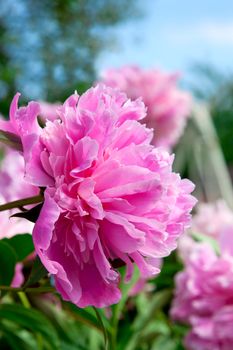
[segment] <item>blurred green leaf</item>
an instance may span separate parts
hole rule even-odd
[[[60,339],[62,340],[65,349],[70,345],[70,349],[73,349],[72,345],[79,349],[85,348],[86,341],[89,337],[90,331],[90,327],[86,327],[86,330],[88,330],[87,335],[84,328],[80,323],[73,319],[69,313],[64,311],[61,307],[59,297],[57,300],[58,306],[55,301],[54,305],[49,298],[42,298],[34,295],[33,301],[33,305],[39,308],[43,313],[50,321],[56,329]],[[83,333],[81,337],[77,336],[79,332]],[[64,348],[61,346],[62,350]]]
[[[227,108],[225,104],[221,104],[223,105],[216,106],[212,106],[212,109],[213,121],[215,125],[219,138],[222,149],[223,150],[226,161],[232,165],[233,163],[233,154],[232,150],[233,146],[233,140],[232,136],[233,130],[233,112],[232,108]],[[231,99],[233,102],[233,95],[232,93]]]
[[[214,250],[217,254],[220,254],[220,248],[216,240],[212,238],[209,236],[202,234],[198,232],[192,232],[192,235],[196,241],[203,242],[205,242],[209,244]]]
[[[194,172],[196,171],[199,175],[199,186],[197,186],[196,191],[197,198],[202,200],[211,201],[221,198],[225,199],[230,208],[233,208],[233,191],[231,178],[219,143],[218,138],[208,106],[203,104],[194,104],[192,119],[197,130],[197,140],[194,140],[193,147],[193,153],[191,157],[191,167],[194,166]],[[194,178],[191,174],[191,180]],[[198,193],[198,191],[203,193]]]
[[[47,348],[53,350],[59,349],[59,341],[58,336],[53,326],[49,321],[43,314],[38,311],[34,309],[28,309],[18,304],[0,304],[0,317],[1,321],[4,319],[12,322],[17,325],[23,327],[28,330],[29,330],[33,333],[37,334],[37,333],[41,334],[42,338],[48,346]]]
[[[44,266],[42,264],[38,256],[37,256],[34,261],[31,271],[31,272],[24,286],[24,287],[28,287],[33,285],[40,281],[43,277],[45,277],[48,273]]]
[[[139,270],[135,264],[133,275],[130,281],[131,282],[125,283],[124,281],[126,270],[125,266],[122,267],[118,269],[121,274],[121,280],[120,287],[122,295],[120,301],[116,304],[112,306],[112,315],[111,320],[112,330],[110,340],[110,345],[114,350],[115,348],[119,349],[118,342],[119,337],[118,328],[120,319],[129,296],[129,293],[132,288],[138,280],[140,276]],[[122,340],[125,340],[125,336],[124,339],[119,340],[121,344],[120,347],[122,344]]]
[[[72,312],[73,317],[77,320],[87,325],[95,328],[101,331],[101,327],[99,323],[94,314],[93,310],[90,309],[92,308],[87,308],[83,309],[79,308],[73,304],[66,302],[64,304],[69,312]]]
[[[132,336],[128,338],[128,341],[125,347],[126,350],[132,350],[136,349],[137,344],[143,341],[143,336],[145,335],[146,329],[155,319],[160,310],[170,301],[171,297],[171,290],[162,290],[162,291],[155,293],[149,301],[149,307],[145,308],[144,312],[142,314],[138,314],[135,320],[131,326],[132,332]],[[154,333],[152,332],[153,337],[155,337],[165,330],[166,332],[167,326],[162,323],[162,328],[154,328]]]
[[[163,259],[163,261],[160,274],[151,282],[155,284],[156,290],[160,291],[166,288],[173,288],[174,286],[174,278],[177,273],[183,269],[183,266],[180,260],[177,259],[177,255],[175,251],[174,251],[167,257]]]
[[[115,327],[115,323],[119,321],[120,315],[124,307],[129,295],[130,290],[131,290],[134,285],[138,280],[140,277],[139,269],[138,269],[136,265],[134,267],[134,272],[132,277],[129,283],[125,283],[124,280],[126,271],[125,267],[120,268],[119,270],[121,274],[121,280],[120,287],[122,294],[122,296],[119,302],[116,304],[112,306],[113,316],[113,327]]]
[[[146,309],[144,313],[139,317],[135,319],[135,321],[132,326],[134,332],[139,332],[143,330],[149,323],[149,322],[153,320],[157,312],[161,309],[170,301],[171,297],[171,290],[161,290],[163,291],[156,292],[150,300],[150,307]]]
[[[8,323],[6,326],[5,324],[1,324],[0,327],[0,331],[1,329],[3,339],[5,338],[6,341],[11,350],[29,350],[27,349],[33,350],[38,350],[37,345],[35,341],[33,343],[32,337],[30,337],[30,341],[28,341],[13,329],[12,330]]]
[[[23,260],[34,251],[34,247],[31,234],[25,234],[27,233],[23,234],[17,235],[11,238],[6,238],[1,241],[4,242],[11,246],[14,250],[17,256],[17,261],[21,261]]]
[[[108,345],[109,341],[108,337],[108,333],[105,327],[104,323],[102,319],[102,316],[100,312],[97,308],[93,307],[94,310],[96,314],[97,320],[98,320],[103,334],[104,340],[104,346],[105,350],[108,350]]]
[[[4,285],[6,286],[10,285],[11,282],[13,278],[15,270],[15,265],[17,260],[17,256],[13,248],[8,244],[6,242],[0,241],[0,285]]]
[[[154,343],[152,348],[150,349],[153,350],[159,350],[163,349],[170,350],[181,350],[180,345],[176,340],[172,339],[170,339],[166,336],[160,336]]]
[[[62,342],[61,343],[60,349],[63,350],[89,350],[89,348],[87,347],[85,347],[81,345],[76,345],[68,343]]]

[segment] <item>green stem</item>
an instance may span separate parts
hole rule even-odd
[[[23,207],[24,206],[38,203],[42,202],[44,199],[43,195],[39,194],[39,195],[22,199],[21,199],[0,205],[0,212],[3,211],[15,208]]]
[[[20,288],[15,288],[8,286],[0,286],[0,291],[6,291],[20,293],[18,292],[33,293],[56,293],[56,290],[52,287],[48,287],[28,288],[24,288],[18,287]]]
[[[18,291],[18,295],[22,303],[25,308],[30,309],[31,306],[29,301],[25,293],[26,292],[21,292],[23,291],[19,292]]]
[[[108,350],[108,335],[105,327],[100,314],[98,310],[93,306],[93,308],[96,314],[98,320],[101,326],[104,337],[105,350]]]
[[[113,312],[112,328],[113,331],[112,332],[110,340],[111,348],[113,350],[117,349],[116,348],[118,328],[118,323],[119,321],[117,317],[118,317],[118,314],[115,312],[114,314]]]
[[[43,345],[43,338],[41,334],[40,333],[36,333],[36,337],[38,350],[43,350],[44,346]]]

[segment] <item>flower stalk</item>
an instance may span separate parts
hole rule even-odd
[[[19,208],[28,205],[35,204],[43,202],[44,198],[42,194],[38,194],[40,195],[30,197],[17,200],[0,205],[0,212],[3,211],[12,209],[17,208]]]
[[[51,287],[38,287],[28,288],[18,287],[4,286],[0,286],[0,292],[3,291],[13,292],[20,293],[18,292],[31,293],[56,293],[56,292],[55,288]]]

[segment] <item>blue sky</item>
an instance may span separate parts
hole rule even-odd
[[[144,6],[144,16],[138,20],[133,20],[116,27],[115,34],[118,40],[118,46],[102,54],[97,62],[97,69],[100,71],[107,67],[114,66],[120,66],[124,64],[133,63],[146,67],[159,67],[169,70],[182,70],[186,76],[190,75],[192,63],[209,63],[224,71],[233,72],[233,0],[139,0],[139,6]]]

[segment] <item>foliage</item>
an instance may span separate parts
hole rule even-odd
[[[116,1],[110,0],[98,0],[94,2],[90,0],[70,0],[66,1],[60,0],[51,1],[47,0],[41,1],[37,0],[19,1],[7,0],[1,5],[0,20],[0,106],[1,113],[8,113],[9,102],[12,96],[17,90],[21,91],[26,99],[35,98],[45,99],[49,101],[63,101],[71,91],[76,89],[81,93],[92,83],[95,77],[95,59],[101,51],[112,45],[114,40],[111,28],[121,22],[133,17],[137,17],[138,11],[135,1],[127,0]]]
[[[190,328],[186,325],[176,323],[171,320],[170,311],[175,289],[175,279],[177,274],[185,268],[177,251],[163,259],[160,274],[147,282],[145,287],[137,295],[132,295],[132,290],[139,279],[139,272],[136,268],[129,284],[123,283],[126,272],[126,268],[120,259],[114,262],[119,264],[121,299],[119,303],[103,310],[90,307],[82,309],[67,301],[63,300],[57,292],[54,278],[50,276],[35,253],[32,235],[25,233],[13,237],[0,239],[0,349],[7,350],[147,350],[184,350],[183,340]],[[11,0],[6,0],[0,15],[0,112],[8,112],[9,100],[17,89],[21,89],[26,97],[39,97],[50,101],[63,100],[70,91],[76,89],[80,92],[86,89],[95,78],[94,62],[100,51],[112,45],[109,28],[128,18],[131,14],[136,15],[136,10],[132,0],[109,1],[97,0],[93,6],[93,0],[43,1],[21,0],[16,3]],[[208,102],[208,106],[196,106],[183,136],[176,148],[175,169],[197,183],[196,196],[201,200],[212,201],[222,196],[233,209],[233,196],[231,180],[227,169],[225,159],[229,165],[233,163],[232,141],[233,119],[233,87],[232,80],[208,66],[200,66],[195,69],[204,78],[202,88],[193,86],[194,93],[200,100]],[[11,216],[15,219],[25,219],[35,223],[40,213],[43,204],[39,204],[32,208],[18,206]],[[208,243],[219,254],[219,247],[214,239],[207,237],[200,232],[194,232],[193,237],[196,241]],[[12,287],[12,281],[19,263],[22,267],[23,283],[18,287]],[[17,140],[12,139],[12,135],[6,133],[1,135],[5,143],[11,135],[11,144],[17,145]],[[223,148],[224,158],[220,146]]]
[[[232,135],[233,131],[233,75],[228,72],[220,71],[216,67],[205,64],[198,64],[193,67],[193,72],[195,76],[195,80],[199,83],[190,83],[189,86],[197,98],[209,104],[212,118],[215,126],[226,161],[229,165],[233,165],[233,155],[232,151],[233,143]]]

